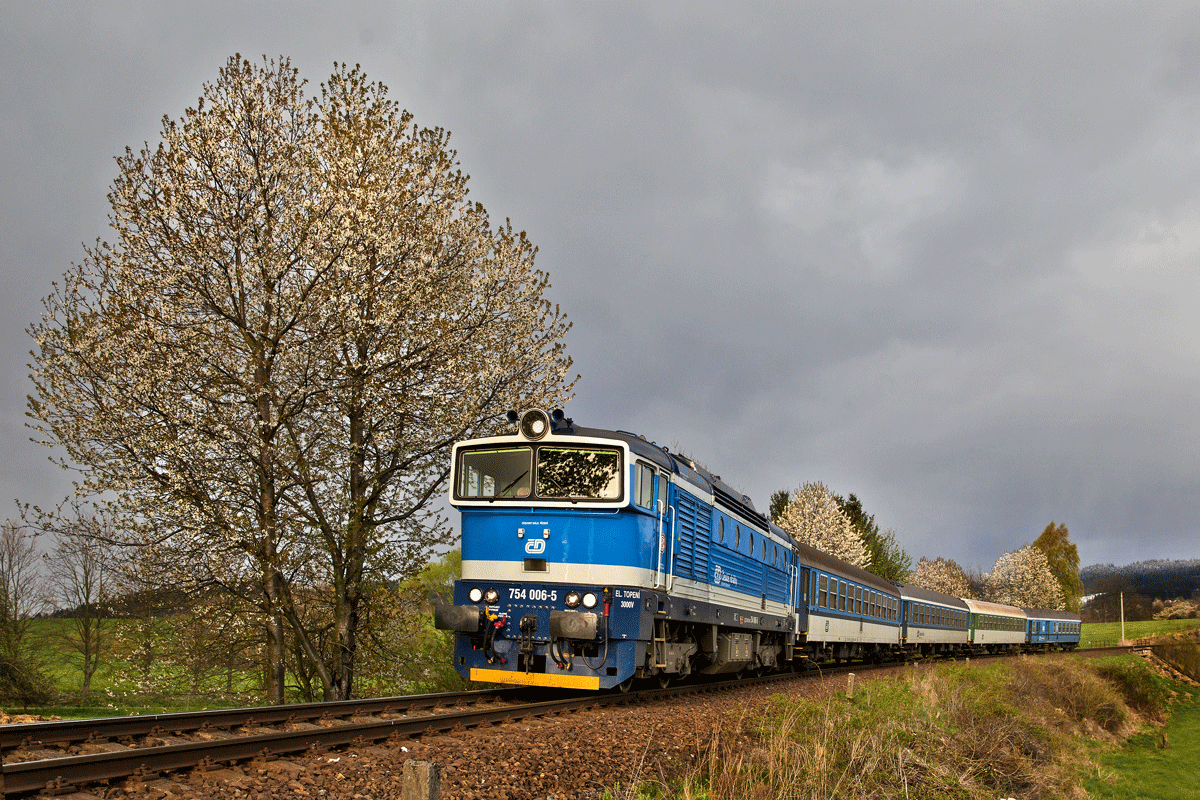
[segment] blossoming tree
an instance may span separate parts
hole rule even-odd
[[[328,697],[351,697],[360,631],[372,596],[388,581],[412,573],[452,535],[432,504],[445,488],[449,444],[494,428],[508,409],[562,404],[574,387],[562,340],[570,324],[545,298],[548,276],[534,268],[535,246],[508,223],[493,228],[484,207],[467,199],[467,181],[442,129],[418,129],[381,86],[341,64],[312,99],[287,59],[254,64],[234,55],[180,121],[164,118],[159,144],[123,154],[110,195],[113,241],[97,241],[45,299],[45,315],[29,329],[35,341],[29,416],[40,441],[63,451],[62,463],[80,470],[79,493],[100,499],[122,518],[131,540],[154,550],[163,580],[223,586],[253,603],[265,621],[269,696],[283,700],[285,628],[313,663]],[[319,632],[304,623],[291,596],[300,585],[321,588],[330,628]]]
[[[843,511],[832,492],[820,482],[804,484],[791,493],[788,503],[775,520],[777,525],[787,531],[799,541],[860,567],[867,568],[870,564],[869,554],[860,534]]]

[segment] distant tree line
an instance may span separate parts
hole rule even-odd
[[[843,498],[819,482],[809,482],[793,490],[778,490],[770,496],[770,518],[796,539],[867,570],[886,580],[908,583],[955,596],[1036,608],[1079,610],[1082,591],[1077,547],[1069,539],[1068,526],[1051,521],[1035,541],[1001,555],[990,572],[969,571],[947,557],[920,558],[914,568],[911,556],[899,545],[895,531],[882,530],[854,492]]]
[[[1080,570],[1086,594],[1097,594],[1105,591],[1115,577],[1121,579],[1140,594],[1153,598],[1189,597],[1200,591],[1200,559],[1185,560],[1160,560],[1140,562],[1123,566],[1109,564],[1091,565]]]

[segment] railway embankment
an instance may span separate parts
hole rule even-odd
[[[838,797],[907,798],[1086,798],[1085,781],[1097,772],[1121,780],[1102,760],[1134,735],[1156,735],[1170,718],[1173,708],[1195,708],[1197,689],[1135,655],[1085,659],[1061,656],[921,666],[860,683],[851,696],[845,690],[824,698],[791,697],[781,692],[759,711],[738,719],[706,753],[703,761],[666,798],[704,797],[708,800],[787,797],[796,799]]]

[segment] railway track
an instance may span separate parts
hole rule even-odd
[[[869,671],[874,665],[846,663],[802,672],[781,673],[757,678],[689,683],[677,687],[620,693],[569,695],[532,700],[530,690],[518,688],[349,701],[126,717],[30,723],[0,727],[0,788],[5,799],[42,792],[61,793],[100,782],[111,782],[138,775],[146,779],[166,773],[347,746],[366,745],[394,738],[408,738],[573,712],[604,705],[643,703],[689,694],[723,691],[804,677]],[[1111,651],[1126,651],[1130,648],[1107,648]]]
[[[63,793],[97,783],[137,776],[147,778],[170,772],[339,747],[354,744],[367,745],[395,737],[407,738],[553,715],[613,704],[642,703],[679,695],[718,691],[796,678],[799,672],[735,681],[687,684],[678,687],[621,693],[562,696],[555,699],[528,701],[528,689],[513,689],[356,701],[85,720],[30,723],[0,727],[0,752],[4,757],[0,777],[4,798],[19,797],[41,792]]]

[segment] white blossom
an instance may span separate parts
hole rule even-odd
[[[983,585],[987,600],[1021,607],[1057,610],[1065,610],[1065,603],[1060,584],[1050,569],[1046,556],[1040,549],[1029,544],[1017,550],[1005,553],[999,557],[991,573],[984,576]]]
[[[968,576],[963,568],[954,561],[940,557],[930,560],[922,556],[908,582],[915,586],[961,598],[973,598]]]
[[[832,493],[820,482],[804,484],[791,493],[790,501],[775,523],[790,533],[797,540],[864,569],[869,567],[870,559],[866,546],[858,532],[835,500]]]

